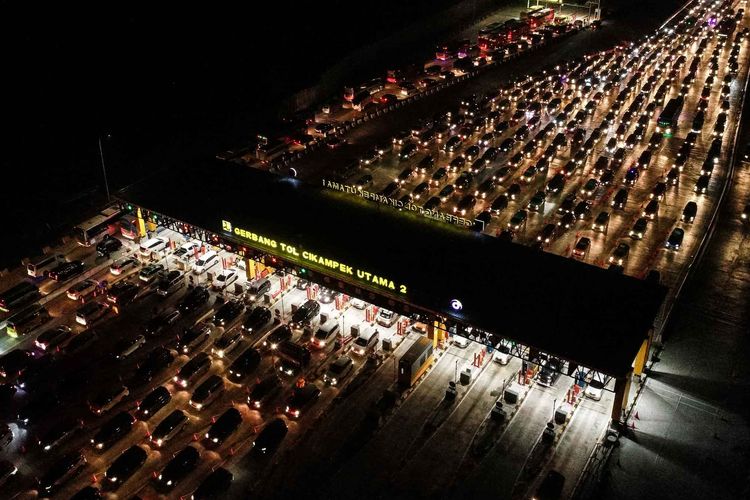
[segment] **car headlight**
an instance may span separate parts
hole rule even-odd
[[[167,481],[166,485],[169,486],[171,486],[173,482],[174,481],[170,480],[168,481]]]
[[[51,449],[51,445],[45,445],[44,448],[45,451],[49,451]]]
[[[117,481],[117,477],[112,477],[108,479],[112,482],[116,482]]]
[[[218,441],[218,438],[214,437],[212,441],[215,443],[218,443],[219,439]]]
[[[97,449],[103,449],[104,444],[102,443],[97,443],[96,446]]]

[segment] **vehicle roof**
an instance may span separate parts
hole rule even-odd
[[[295,264],[294,258],[224,231],[221,220],[231,221],[235,225],[333,258],[337,257],[352,266],[408,285],[407,296],[366,285],[348,276],[303,262],[313,275],[326,275],[377,294],[369,301],[388,306],[388,299],[409,304],[412,311],[420,309],[485,330],[615,376],[624,376],[630,371],[632,362],[651,328],[667,289],[662,286],[624,275],[618,275],[590,265],[462,229],[406,212],[400,212],[348,194],[303,184],[299,180],[212,160],[182,166],[178,177],[166,169],[117,193],[120,199],[204,229],[243,246],[274,254]],[[207,210],[191,200],[207,198],[223,200],[215,210]],[[458,297],[464,306],[459,312],[452,309],[449,303]],[[375,246],[370,244],[372,234],[384,235]],[[299,213],[314,213],[316,218],[300,217]],[[215,175],[205,177],[205,168],[210,168]],[[564,293],[574,286],[579,294]],[[539,304],[544,304],[545,314],[539,314]],[[446,258],[457,264],[446,267]],[[535,328],[527,328],[533,316]],[[166,194],[163,185],[173,186]]]

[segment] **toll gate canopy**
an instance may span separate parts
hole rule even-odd
[[[120,200],[210,232],[239,245],[272,254],[297,265],[391,299],[413,305],[616,377],[626,376],[655,319],[666,292],[663,286],[460,228],[354,196],[303,183],[298,180],[234,164],[213,160],[159,172],[117,193]]]

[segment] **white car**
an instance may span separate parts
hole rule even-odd
[[[502,365],[507,365],[510,359],[509,348],[503,344],[499,344],[493,352],[493,356],[492,359],[493,361]]]
[[[589,398],[597,401],[601,400],[603,392],[604,386],[603,382],[597,377],[594,377],[589,383],[586,387],[584,392],[585,396]]]
[[[366,302],[358,298],[353,298],[350,303],[351,303],[351,306],[355,308],[360,310],[364,310],[366,308],[367,304]]]
[[[138,261],[133,257],[127,257],[125,258],[121,258],[113,262],[110,268],[110,273],[116,276],[121,275],[125,271],[130,268],[138,266]]]
[[[453,345],[454,345],[462,349],[467,347],[469,344],[469,340],[466,338],[462,336],[458,335],[453,335],[452,340]]]
[[[139,251],[142,256],[147,257],[151,256],[153,253],[157,253],[165,249],[168,243],[167,239],[163,237],[155,237],[147,240],[141,243]]]
[[[195,241],[190,241],[183,244],[178,248],[174,252],[174,256],[185,259],[189,259],[194,257],[196,253],[196,250],[200,248],[200,243]]]
[[[398,319],[399,315],[389,310],[385,309],[380,309],[376,318],[376,323],[384,327],[388,328],[392,326]]]
[[[215,277],[212,283],[212,287],[217,290],[221,290],[225,288],[233,283],[238,280],[239,276],[237,269],[233,268],[229,269],[225,269]]]
[[[116,359],[122,359],[126,358],[141,347],[146,343],[146,339],[143,334],[139,334],[139,335],[132,339],[123,340],[118,346],[121,350],[116,354]]]

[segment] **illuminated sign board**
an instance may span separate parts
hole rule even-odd
[[[281,256],[298,263],[332,271],[344,276],[354,278],[360,282],[403,295],[407,295],[407,286],[392,279],[369,271],[363,268],[359,268],[340,260],[316,253],[297,244],[292,244],[274,238],[270,236],[257,233],[249,229],[234,226],[230,221],[222,220],[222,230],[254,246],[258,246],[275,251]]]
[[[334,181],[323,179],[322,182],[325,188],[346,193],[353,194],[365,199],[393,207],[398,209],[405,210],[416,213],[428,218],[453,224],[464,227],[472,227],[474,222],[468,219],[456,216],[435,210],[430,210],[412,203],[403,201],[381,194],[369,192],[359,187],[346,184]]]

